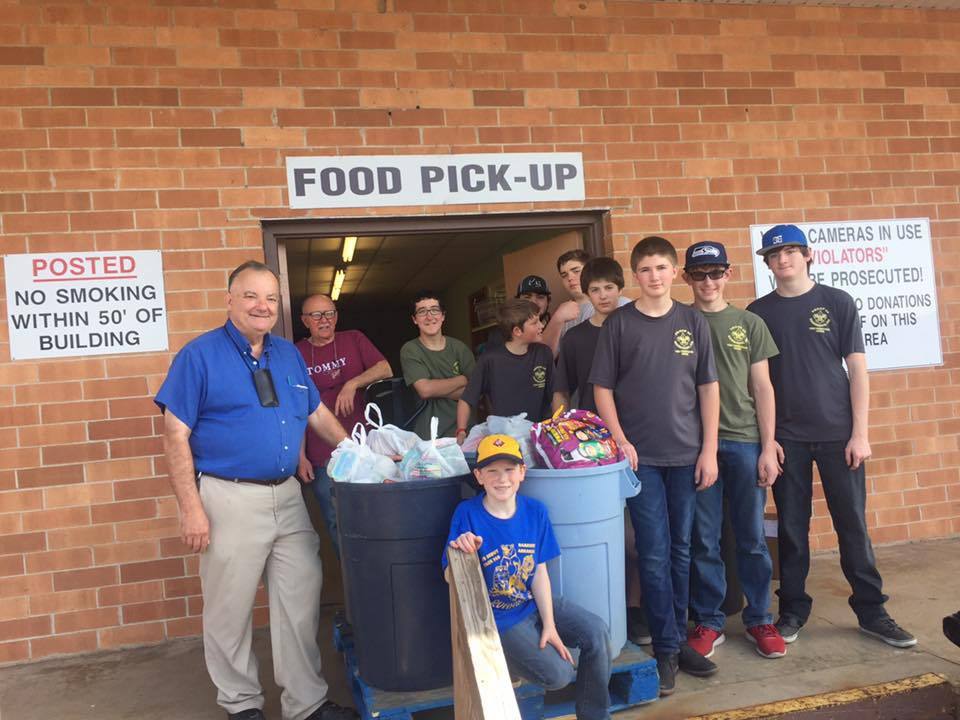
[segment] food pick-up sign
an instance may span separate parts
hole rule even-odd
[[[499,153],[470,155],[316,157],[286,157],[289,204],[291,208],[332,208],[388,206],[420,206],[582,200],[585,196],[582,157],[580,153]]]
[[[23,254],[5,256],[5,272],[11,356],[13,360],[127,353],[167,350],[168,344],[161,257],[160,251],[120,251],[114,252]]]

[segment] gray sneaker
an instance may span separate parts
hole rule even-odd
[[[785,643],[793,643],[798,637],[802,624],[795,618],[788,615],[783,615],[775,622],[775,627],[782,637]]]
[[[917,644],[917,639],[911,634],[902,628],[889,616],[883,616],[867,622],[861,622],[860,627],[861,631],[897,648],[904,648],[911,647]]]

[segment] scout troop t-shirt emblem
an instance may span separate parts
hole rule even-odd
[[[821,334],[830,332],[830,327],[831,320],[829,310],[822,307],[817,307],[812,310],[809,318],[810,326],[810,330]]]
[[[454,374],[454,375],[458,375],[462,374],[459,360],[454,360],[452,366]]]
[[[533,386],[538,389],[542,389],[545,387],[546,373],[546,367],[543,365],[538,365],[534,367],[532,372]]]
[[[688,329],[678,329],[674,334],[675,353],[685,357],[693,354],[695,350],[693,335]]]
[[[739,325],[732,325],[728,331],[727,346],[735,350],[741,351],[749,349],[749,340],[747,332],[743,326]]]

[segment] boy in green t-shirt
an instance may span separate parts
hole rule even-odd
[[[439,419],[438,437],[455,436],[457,403],[475,366],[474,356],[464,343],[454,338],[443,335],[442,330],[445,314],[437,294],[425,289],[414,298],[412,320],[419,330],[419,336],[403,345],[400,355],[404,379],[428,405],[418,418],[415,431],[421,438],[429,439],[431,418],[435,416]]]
[[[747,603],[742,615],[747,637],[762,657],[777,658],[785,655],[785,645],[769,614],[772,565],[765,539],[763,517],[767,488],[772,485],[781,471],[782,451],[774,439],[775,419],[774,393],[767,360],[779,352],[764,321],[753,313],[731,306],[723,296],[730,271],[725,248],[721,243],[708,241],[695,244],[687,249],[683,276],[694,292],[694,307],[702,313],[709,325],[720,388],[720,415],[718,457],[719,476],[716,484],[697,494],[695,519],[691,540],[691,615],[697,626],[687,634],[690,647],[708,658],[724,640],[725,614],[721,609],[726,593],[725,569],[720,547],[725,496],[736,543],[737,571]]]

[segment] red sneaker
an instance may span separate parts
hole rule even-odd
[[[774,625],[770,624],[765,624],[751,627],[746,630],[746,636],[755,644],[758,654],[766,658],[776,658],[783,657],[786,652],[786,648],[785,641]]]
[[[703,657],[708,658],[712,656],[716,647],[724,642],[725,638],[723,633],[708,627],[702,625],[698,625],[692,630],[688,631],[688,639],[687,644],[694,650]]]

